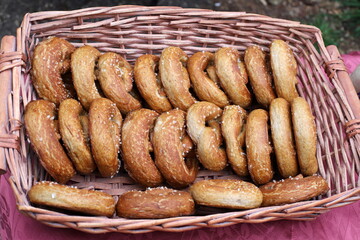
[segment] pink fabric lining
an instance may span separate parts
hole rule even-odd
[[[360,63],[360,51],[355,51],[347,54],[342,55],[343,60],[346,67],[349,73],[349,74],[353,72]]]

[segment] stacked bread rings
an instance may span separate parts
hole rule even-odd
[[[276,39],[270,46],[270,65],[267,61],[268,55],[259,46],[249,46],[242,57],[237,49],[226,47],[218,49],[215,53],[199,52],[189,56],[179,47],[166,47],[159,56],[145,54],[136,59],[134,67],[122,56],[112,52],[102,53],[94,47],[87,45],[75,49],[68,41],[54,37],[44,41],[35,48],[32,73],[34,86],[40,97],[46,99],[31,102],[26,106],[25,123],[29,138],[44,167],[57,182],[65,184],[77,173],[84,175],[92,174],[98,177],[109,178],[125,172],[140,187],[149,189],[145,191],[130,191],[120,196],[116,208],[118,216],[130,218],[160,218],[194,214],[195,205],[243,209],[301,201],[325,193],[328,189],[326,182],[319,176],[313,176],[318,170],[316,155],[316,128],[310,106],[304,98],[299,97],[296,88],[296,62],[287,43]],[[115,203],[109,195],[70,189],[64,186],[45,183],[34,186],[29,196],[32,203],[110,217],[114,214]],[[237,179],[197,180],[199,170],[218,171],[225,169],[229,164]],[[72,96],[61,80],[62,73],[71,70],[72,79],[76,94]],[[103,199],[106,212],[89,206],[92,198]],[[296,185],[300,190],[291,198],[277,197]],[[41,60],[57,62],[54,69],[47,73]],[[66,197],[80,199],[73,204],[66,203]],[[272,153],[276,157],[277,169],[272,165]],[[285,181],[270,183],[279,179],[277,171]],[[59,197],[57,202],[47,191]],[[60,52],[50,53],[47,49]],[[82,196],[85,205],[81,206]],[[137,89],[142,97],[136,94]],[[289,177],[297,180],[292,182]]]

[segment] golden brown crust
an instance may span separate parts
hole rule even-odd
[[[319,195],[325,194],[329,189],[328,185],[324,178],[320,176],[311,176],[303,178],[301,175],[295,178],[290,178],[276,182],[271,182],[259,187],[263,194],[263,201],[262,206],[267,206],[287,204],[306,200],[310,199]]]
[[[102,89],[107,98],[113,101],[117,106],[120,111],[125,114],[131,111],[141,108],[141,103],[135,98],[130,94],[132,88],[133,76],[133,70],[130,64],[122,57],[118,54],[112,52],[108,52],[100,56],[98,62],[98,67],[97,76],[100,83]]]
[[[273,177],[273,172],[270,155],[272,149],[269,142],[268,129],[268,114],[266,110],[258,109],[251,112],[250,113],[247,119],[246,128],[246,147],[247,151],[248,167],[250,175],[253,181],[257,184],[264,184],[270,181]]]
[[[226,143],[226,151],[229,162],[232,168],[237,175],[242,176],[246,176],[249,174],[247,166],[247,160],[246,155],[243,149],[245,142],[245,125],[247,114],[244,109],[237,105],[231,105],[225,107],[222,117],[222,126],[221,124],[222,134]]]
[[[80,103],[73,99],[68,99],[61,102],[58,113],[59,117],[59,128],[62,140],[67,150],[67,152],[73,163],[78,173],[85,174],[89,174],[94,171],[96,167],[92,156],[89,144],[89,140],[87,139],[82,126],[84,121],[84,120],[80,118],[87,118],[87,113],[83,109]]]
[[[61,75],[70,70],[70,56],[75,51],[75,47],[67,41],[56,37],[51,37],[41,42],[35,47],[32,62],[32,82],[40,98],[59,104],[64,100],[72,97],[69,91],[66,89]]]
[[[225,150],[221,148],[222,140],[221,134],[221,130],[219,125],[215,119],[219,117],[222,113],[222,109],[212,103],[208,102],[197,102],[190,107],[187,114],[187,126],[189,135],[193,141],[197,146],[197,153],[199,160],[205,168],[215,171],[219,171],[225,168],[227,161],[226,154]],[[206,123],[210,124],[207,128]]]
[[[86,45],[75,50],[71,57],[71,64],[72,76],[75,89],[79,100],[84,108],[88,110],[92,101],[96,99],[101,97],[95,84],[96,77],[95,74],[95,66],[98,58],[101,54],[97,49],[91,46]]]
[[[168,112],[166,112],[160,115],[155,124],[153,139],[154,145],[155,161],[156,165],[159,169],[168,183],[175,188],[182,188],[187,186],[195,180],[198,170],[198,163],[195,157],[187,159],[188,166],[184,158],[187,151],[189,151],[187,145],[189,145],[188,138],[185,138],[186,144],[183,145],[183,140],[186,135],[184,126],[185,124],[185,112],[179,109],[175,109]]]
[[[52,182],[39,182],[33,186],[28,193],[29,199],[33,204],[37,204],[52,207],[79,212],[91,215],[112,217],[115,212],[115,202],[114,198],[110,195],[106,193],[98,191],[92,190],[82,189],[78,189],[73,187],[62,185]]]
[[[111,100],[103,98],[98,98],[91,103],[89,113],[89,127],[91,146],[93,157],[101,175],[104,177],[113,177],[119,169],[120,163],[118,156],[120,145],[120,134],[122,122],[122,117],[115,104]]]
[[[172,105],[176,108],[186,111],[191,105],[195,103],[195,99],[189,91],[190,85],[190,81],[188,73],[185,66],[188,56],[178,47],[168,47],[163,50],[160,58],[159,67],[160,74],[162,83],[165,91]]]
[[[218,87],[214,81],[210,79],[204,71],[208,65],[213,65],[214,58],[214,54],[209,52],[197,52],[188,59],[187,63],[187,67],[192,84],[195,91],[200,100],[211,102],[215,104],[220,107],[223,107],[229,104],[228,98],[222,90]]]
[[[145,191],[131,191],[124,194],[120,196],[118,202],[116,206],[117,214],[122,217],[129,218],[135,218],[154,219],[174,217],[180,216],[189,215],[193,214],[195,210],[195,205],[191,195],[187,192],[174,190],[161,187],[162,188],[157,188],[149,189]]]
[[[249,91],[246,86],[247,81],[247,76],[244,76],[244,69],[246,68],[241,68],[239,64],[240,58],[239,52],[236,49],[224,47],[217,50],[215,54],[215,64],[216,72],[220,80],[221,85],[227,94],[230,100],[235,104],[245,108],[249,106],[251,102],[251,95]]]
[[[297,72],[297,64],[292,51],[286,42],[279,40],[274,40],[271,44],[270,48],[270,52],[271,66],[274,79],[274,83],[277,96],[286,100],[290,102],[295,98],[299,96],[296,88],[297,80],[296,76]]]
[[[318,164],[316,156],[316,143],[317,139],[316,134],[316,127],[314,119],[309,105],[304,98],[299,97],[295,98],[291,104],[291,109],[293,128],[298,159],[299,164],[301,173],[307,176],[315,174],[318,170]]]
[[[266,107],[268,107],[273,99],[276,98],[272,85],[272,79],[270,74],[266,66],[265,53],[261,50],[259,46],[254,46],[247,47],[245,54],[244,60],[248,74],[249,74],[250,82],[256,98],[259,103]]]
[[[172,107],[165,93],[162,85],[160,80],[160,76],[157,72],[158,67],[159,63],[159,57],[154,55],[146,54],[141,56],[136,60],[134,68],[134,72],[135,82],[139,91],[144,99],[149,104],[150,108],[160,113],[171,110]]]
[[[270,121],[272,140],[276,157],[278,170],[283,178],[294,177],[299,173],[298,165],[297,161],[293,135],[292,130],[291,116],[290,105],[285,99],[281,98],[275,98],[271,103],[269,113],[270,117]]]
[[[230,179],[216,179],[212,180],[205,180],[194,183],[190,188],[191,194],[197,204],[208,206],[225,208],[238,209],[250,209],[258,207],[261,205],[263,198],[262,194],[258,187],[251,183],[240,180]]]
[[[206,69],[206,72],[210,79],[211,80],[218,86],[220,86],[220,81],[216,73],[216,70],[215,65],[208,65]]]
[[[59,133],[55,129],[55,122],[54,120],[56,112],[56,108],[55,104],[45,100],[36,100],[38,101],[33,101],[27,104],[24,117],[25,124],[28,136],[32,145],[40,160],[41,164],[45,169],[54,179],[60,183],[65,183],[75,174],[75,170],[70,160],[67,156],[62,146],[59,141],[60,137]]]
[[[150,187],[158,186],[163,182],[163,178],[160,172],[156,166],[150,154],[152,152],[152,148],[150,141],[150,131],[154,128],[155,121],[159,114],[154,111],[147,109],[138,109],[128,114],[125,118],[122,129],[122,155],[126,170],[130,176],[137,182],[145,186]]]

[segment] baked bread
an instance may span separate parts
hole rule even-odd
[[[151,154],[153,151],[153,147],[150,141],[150,135],[155,125],[155,121],[159,115],[158,113],[152,110],[142,108],[131,112],[127,115],[123,123],[121,136],[122,140],[121,150],[124,166],[130,177],[144,186],[149,187],[155,187],[160,185],[164,180],[160,172],[156,166]]]
[[[286,100],[290,103],[293,99],[299,96],[296,87],[298,81],[296,77],[297,71],[297,64],[292,51],[286,42],[279,40],[275,40],[271,43],[270,50],[270,54],[271,66],[274,79],[274,83],[277,96]]]
[[[217,76],[219,77],[221,86],[224,90],[233,104],[238,105],[244,108],[249,107],[251,100],[251,95],[249,91],[246,86],[247,82],[247,75],[245,70],[244,65],[240,64],[240,55],[238,51],[233,48],[224,47],[217,50],[215,54],[215,65]]]
[[[184,188],[194,181],[197,175],[198,169],[198,162],[196,158],[191,156],[187,158],[186,154],[189,150],[189,143],[185,129],[185,112],[178,109],[174,109],[160,115],[156,121],[153,136],[153,141],[156,165],[166,180],[168,184],[175,188]],[[184,144],[183,140],[187,141]]]
[[[272,100],[276,98],[275,92],[274,92],[272,84],[272,78],[267,68],[266,61],[266,57],[264,53],[259,46],[254,45],[248,47],[245,52],[244,60],[249,77],[252,88],[257,101],[262,105],[268,108]]]
[[[232,168],[235,173],[240,176],[246,176],[249,174],[248,170],[246,153],[243,149],[245,142],[245,134],[247,113],[244,109],[237,105],[225,106],[222,117],[222,122],[221,126],[222,132],[226,145],[226,149],[227,157]]]
[[[316,156],[316,143],[317,139],[316,134],[316,127],[314,119],[309,105],[304,98],[299,97],[295,98],[291,104],[291,111],[293,127],[294,134],[296,146],[297,155],[301,173],[306,176],[314,175],[318,170],[318,164]]]
[[[135,83],[141,95],[145,100],[149,104],[150,108],[160,113],[168,111],[172,109],[171,104],[168,99],[163,88],[158,71],[159,65],[159,57],[154,55],[146,54],[136,59],[134,70]]]
[[[251,112],[248,116],[246,126],[246,143],[248,166],[249,172],[252,179],[256,184],[264,184],[270,181],[273,177],[274,173],[272,167],[270,154],[272,151],[272,147],[270,146],[268,132],[268,112],[262,109],[256,109]]]
[[[100,82],[101,88],[107,98],[114,102],[120,111],[125,114],[131,111],[141,108],[141,104],[136,98],[131,95],[131,91],[133,86],[133,70],[130,64],[122,57],[118,54],[111,52],[107,52],[99,57],[97,65],[98,69],[97,74],[98,81]]]
[[[75,51],[75,47],[72,44],[65,40],[57,37],[51,37],[41,42],[35,47],[32,59],[32,68],[31,72],[32,76],[32,82],[36,91],[40,98],[56,103],[58,105],[62,101],[72,96],[69,90],[65,88],[62,76],[64,74],[70,70],[70,60],[71,54]]]
[[[74,187],[63,185],[58,184],[53,182],[39,182],[32,186],[32,187],[28,193],[29,199],[31,203],[45,206],[58,208],[77,212],[84,213],[90,215],[112,217],[115,212],[115,202],[114,198],[110,195],[106,193],[100,191],[83,189],[79,189]]]
[[[90,140],[91,139],[87,138],[88,133],[84,133],[84,125],[86,124],[85,129],[87,132],[87,123],[84,123],[86,117],[87,120],[87,113],[83,109],[80,103],[74,99],[67,99],[62,101],[60,105],[58,114],[59,116],[59,128],[62,140],[67,150],[67,152],[73,163],[77,172],[81,174],[89,174],[95,170],[96,166],[92,157],[90,146]]]
[[[221,129],[219,124],[217,120],[222,114],[222,109],[212,103],[203,101],[204,102],[198,102],[192,105],[188,110],[186,119],[187,121],[187,129],[189,135],[193,141],[197,146],[197,155],[199,160],[203,166],[207,169],[214,171],[219,171],[225,168],[227,163],[227,159],[225,150],[221,147],[222,143]]]
[[[115,104],[111,100],[104,98],[99,98],[92,101],[89,112],[89,128],[92,152],[94,160],[102,177],[113,177],[118,171],[120,167],[120,162],[118,158],[118,154],[120,150],[120,137],[122,122],[122,116]]]
[[[32,146],[39,157],[40,163],[51,176],[59,183],[65,183],[69,181],[71,177],[75,175],[75,170],[72,163],[68,157],[59,141],[60,137],[55,121],[56,113],[56,106],[54,103],[44,100],[37,100],[28,103],[25,110],[24,119],[26,130]]]
[[[290,105],[285,99],[281,98],[275,98],[271,103],[269,112],[270,118],[271,134],[278,168],[280,175],[284,178],[292,177],[296,176],[299,172],[298,163],[297,161],[292,127]]]
[[[96,78],[95,71],[96,62],[101,54],[97,49],[88,45],[86,45],[79,48],[77,48],[71,56],[71,65],[72,77],[77,96],[79,100],[85,109],[88,110],[92,101],[98,98],[102,98],[96,86],[95,82]]]
[[[329,189],[328,185],[324,178],[320,176],[311,176],[303,178],[302,175],[300,175],[294,178],[288,178],[284,180],[273,182],[268,183],[260,187],[260,189],[263,194],[263,199],[262,206],[268,206],[277,205],[288,204],[301,201],[308,200],[319,195],[325,194]]]
[[[121,217],[127,218],[144,219],[155,219],[175,217],[180,216],[189,215],[193,214],[195,210],[195,206],[194,201],[189,193],[184,191],[179,191],[162,187],[158,188],[150,188],[145,191],[132,191],[125,193],[119,197],[116,207],[117,214]]]
[[[174,108],[178,108],[184,111],[186,111],[191,105],[195,103],[195,98],[191,94],[189,90],[190,86],[190,81],[188,73],[186,68],[186,64],[188,57],[185,52],[178,47],[166,47],[162,52],[160,58],[159,66],[160,76],[161,81],[164,87],[165,92],[171,103]]]
[[[246,181],[231,179],[214,179],[212,180],[204,180],[196,182],[190,187],[190,191],[192,196],[197,204],[207,206],[224,208],[237,209],[250,209],[259,207],[261,205],[263,198],[262,194],[258,187],[251,183]]]
[[[209,52],[197,52],[188,59],[187,63],[187,67],[192,85],[197,95],[201,100],[211,102],[215,104],[220,107],[224,107],[229,104],[228,98],[223,91],[218,87],[214,81],[210,79],[204,71],[208,65],[213,65],[214,59],[214,54]]]

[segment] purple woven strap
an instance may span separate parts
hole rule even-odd
[[[337,60],[332,60],[325,63],[327,67],[328,75],[329,73],[329,78],[331,78],[335,75],[336,71],[347,71],[346,67],[342,59],[335,59]]]
[[[355,119],[348,121],[345,125],[347,137],[350,138],[360,133],[360,120],[358,119]]]
[[[21,52],[5,52],[7,53],[1,52],[0,55],[0,72],[10,69],[14,67],[25,65],[25,59],[26,59],[25,55]],[[12,64],[9,64],[10,63]]]
[[[20,148],[19,137],[13,134],[0,134],[0,147],[7,148],[13,148],[20,152]]]

